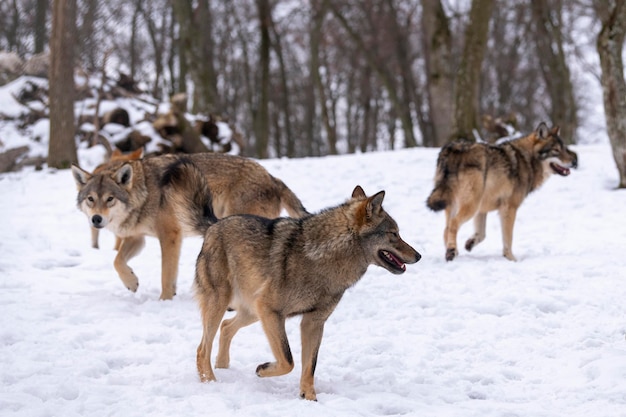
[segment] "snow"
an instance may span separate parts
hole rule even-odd
[[[624,296],[626,225],[626,192],[614,190],[618,178],[608,143],[576,146],[581,166],[568,177],[554,177],[525,201],[518,214],[513,244],[518,263],[502,258],[499,222],[495,214],[488,217],[487,238],[480,246],[448,263],[444,261],[443,214],[430,212],[423,204],[432,186],[437,149],[417,149],[318,158],[262,160],[261,164],[291,187],[313,212],[344,202],[358,183],[370,194],[386,189],[385,208],[398,222],[402,236],[424,256],[400,277],[374,266],[344,297],[326,325],[316,372],[317,403],[299,399],[300,348],[299,319],[289,319],[287,329],[297,367],[288,375],[262,379],[254,375],[257,364],[273,359],[259,323],[242,329],[232,343],[230,370],[216,369],[217,382],[200,384],[195,365],[196,349],[201,337],[201,319],[191,288],[201,238],[186,239],[180,264],[178,294],[173,301],[160,301],[160,253],[157,241],[149,238],[143,252],[130,263],[140,280],[138,293],[127,292],[112,267],[114,237],[107,231],[100,233],[100,250],[91,249],[87,219],[76,207],[76,189],[69,170],[26,171],[0,175],[0,392],[0,409],[3,416],[348,416],[413,415],[418,416],[626,416],[626,328]],[[80,148],[81,164],[92,167],[103,154]],[[460,243],[471,235],[470,222],[460,230]]]

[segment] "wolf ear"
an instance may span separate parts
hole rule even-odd
[[[560,132],[560,128],[557,124],[557,126],[554,126],[550,131],[551,135],[558,136],[559,136]]]
[[[382,203],[385,195],[385,191],[381,191],[367,199],[366,214],[368,218],[372,217],[375,214],[379,213],[382,209]]]
[[[541,122],[537,128],[536,130],[536,134],[540,139],[544,139],[548,137],[549,130],[545,122]]]
[[[128,155],[129,158],[133,160],[140,159],[143,157],[143,148],[138,148],[138,149],[132,152]]]
[[[73,177],[79,190],[84,186],[85,186],[87,182],[92,176],[92,174],[91,174],[77,166],[77,165],[72,164],[71,170],[72,170]]]
[[[115,172],[113,177],[116,182],[120,185],[128,185],[132,179],[133,171],[132,166],[128,164],[125,164]]]
[[[352,194],[352,198],[366,198],[366,195],[364,191],[361,186],[357,185],[353,191]]]

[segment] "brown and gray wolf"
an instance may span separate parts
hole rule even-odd
[[[315,401],[314,375],[324,324],[339,302],[345,291],[363,276],[369,265],[378,265],[395,274],[403,274],[406,268],[405,263],[416,263],[422,256],[400,237],[397,224],[382,207],[384,190],[368,198],[361,187],[357,186],[348,201],[343,204],[300,219],[286,218],[270,219],[254,216],[239,215],[222,219],[208,229],[196,266],[195,289],[203,324],[203,335],[197,351],[197,366],[200,378],[204,382],[216,380],[211,364],[212,344],[226,310],[232,306],[237,314],[221,324],[219,347],[215,366],[220,369],[229,367],[229,350],[232,338],[239,329],[260,320],[276,361],[260,364],[255,373],[260,377],[285,375],[293,369],[294,362],[285,330],[285,319],[301,314],[302,370],[300,382],[300,397]]]
[[[129,161],[141,159],[143,155],[143,148],[140,148],[132,152],[128,153],[122,153],[119,149],[115,148],[112,152],[110,158],[107,162],[122,161]],[[92,242],[92,247],[98,249],[99,247],[99,233],[100,229],[92,226],[90,226]],[[116,235],[114,250],[118,250],[121,243],[121,239]],[[94,174],[98,172],[103,170],[108,164],[106,163],[100,165],[94,169]]]
[[[474,218],[475,233],[465,244],[466,250],[470,251],[486,237],[486,217],[488,212],[498,210],[501,222],[503,247],[503,255],[510,260],[516,260],[512,252],[513,228],[517,210],[527,195],[542,185],[551,174],[566,176],[570,175],[570,168],[577,168],[577,154],[567,148],[560,137],[558,127],[549,129],[545,123],[541,123],[534,132],[524,137],[497,145],[459,141],[452,142],[444,146],[438,156],[434,188],[427,200],[426,205],[434,211],[445,210],[446,220],[444,239],[446,250],[445,259],[451,262],[457,255],[457,234],[460,227],[470,219]]]
[[[159,156],[130,161],[113,161],[106,164],[98,172],[90,173],[76,166],[71,167],[78,190],[77,205],[86,215],[91,226],[98,229],[107,228],[123,240],[113,264],[126,288],[134,292],[138,289],[138,278],[128,264],[129,260],[140,252],[144,245],[146,235],[157,237],[161,245],[162,279],[161,299],[170,299],[175,295],[178,266],[183,236],[203,235],[209,225],[219,218],[238,213],[247,213],[271,218],[278,217],[284,208],[290,216],[299,217],[309,214],[295,194],[280,180],[272,176],[259,163],[247,158],[222,154],[203,153],[184,156],[170,155]]]

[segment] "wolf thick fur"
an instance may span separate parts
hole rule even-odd
[[[122,239],[114,266],[125,286],[133,292],[137,290],[138,279],[128,264],[129,260],[140,252],[144,245],[146,235],[158,237],[161,246],[162,264],[162,286],[161,299],[170,299],[175,295],[179,256],[183,237],[193,235],[203,235],[208,227],[216,218],[238,213],[246,213],[271,217],[278,217],[283,207],[290,215],[299,217],[308,214],[295,194],[280,180],[272,176],[258,163],[250,159],[229,155],[204,153],[185,156],[168,155],[129,161],[111,161],[92,174],[73,165],[72,169],[78,190],[77,205],[86,214],[91,226],[98,228],[107,228]]]
[[[542,185],[551,174],[566,176],[570,174],[570,168],[577,167],[577,155],[566,147],[559,135],[558,126],[549,130],[545,123],[541,123],[535,131],[527,136],[498,145],[493,145],[463,141],[455,141],[443,147],[438,157],[434,188],[427,200],[426,205],[434,211],[445,210],[446,216],[446,226],[444,232],[444,241],[446,249],[445,259],[451,262],[457,255],[457,234],[460,226],[474,217],[475,234],[465,243],[466,250],[470,251],[486,237],[486,217],[488,212],[498,210],[501,221],[503,248],[503,255],[510,260],[516,260],[512,252],[513,228],[517,210],[527,195]]]
[[[211,364],[212,343],[227,307],[234,307],[236,315],[221,324],[219,347],[215,366],[219,368],[228,368],[230,359],[229,350],[232,338],[239,329],[260,320],[276,361],[259,365],[256,370],[258,376],[265,377],[282,375],[292,371],[294,363],[285,329],[285,319],[301,314],[302,370],[300,385],[300,396],[315,401],[314,374],[325,321],[333,311],[347,288],[355,284],[363,275],[370,264],[381,266],[395,274],[405,273],[405,263],[416,263],[420,258],[420,254],[400,238],[397,223],[382,209],[383,191],[368,198],[358,185],[346,203],[300,219],[282,218],[271,220],[255,216],[238,215],[223,219],[208,229],[196,266],[195,287],[203,324],[203,335],[197,351],[197,368],[202,382],[216,380]]]

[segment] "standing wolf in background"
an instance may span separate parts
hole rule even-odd
[[[197,351],[197,367],[202,382],[216,380],[211,364],[212,343],[227,307],[234,307],[236,315],[222,323],[216,368],[228,368],[230,359],[229,350],[232,338],[239,329],[260,320],[276,361],[259,365],[256,370],[257,376],[264,377],[284,375],[293,369],[294,363],[285,329],[285,319],[301,314],[302,368],[299,394],[306,399],[315,401],[314,374],[325,321],[333,311],[347,288],[355,284],[372,264],[380,266],[395,274],[405,273],[405,263],[416,263],[420,258],[420,254],[400,238],[397,224],[382,207],[384,190],[368,198],[358,185],[346,203],[300,219],[282,218],[272,220],[260,217],[242,215],[225,218],[208,229],[196,266],[195,288],[203,323],[203,335]]]
[[[426,205],[434,211],[446,210],[446,226],[444,232],[444,239],[446,250],[445,259],[451,262],[457,255],[457,234],[461,225],[474,217],[475,233],[465,244],[466,250],[470,251],[486,237],[486,216],[489,211],[498,210],[501,221],[503,248],[503,255],[510,260],[516,260],[512,252],[513,228],[517,210],[527,195],[542,185],[545,180],[553,173],[563,176],[569,175],[571,167],[577,168],[577,155],[566,147],[559,135],[558,127],[549,130],[545,123],[541,123],[534,132],[527,136],[497,145],[493,145],[463,141],[455,141],[443,147],[438,157],[434,188],[427,200]]]
[[[293,217],[301,217],[308,214],[295,194],[280,180],[272,176],[258,163],[248,158],[222,154],[201,153],[184,156],[170,155],[151,157],[133,161],[113,161],[106,164],[97,172],[89,173],[76,166],[71,167],[78,190],[77,205],[87,216],[91,226],[98,228],[107,228],[122,239],[115,261],[114,266],[125,286],[134,293],[138,287],[138,279],[128,264],[129,260],[140,252],[144,245],[146,235],[158,237],[161,246],[162,264],[162,286],[161,299],[170,299],[176,294],[176,283],[182,238],[191,235],[203,235],[209,225],[219,218],[238,213],[246,213],[278,218],[283,208]]]
[[[119,149],[115,148],[112,152],[109,160],[105,163],[100,165],[94,169],[94,175],[100,171],[104,170],[109,162],[120,161],[129,161],[141,159],[143,154],[143,148],[140,148],[132,152],[126,154],[122,153]],[[98,249],[99,247],[99,230],[101,229],[91,226],[90,226],[92,242],[92,247]],[[121,238],[116,235],[115,240],[114,250],[118,250],[120,246],[121,242]]]

